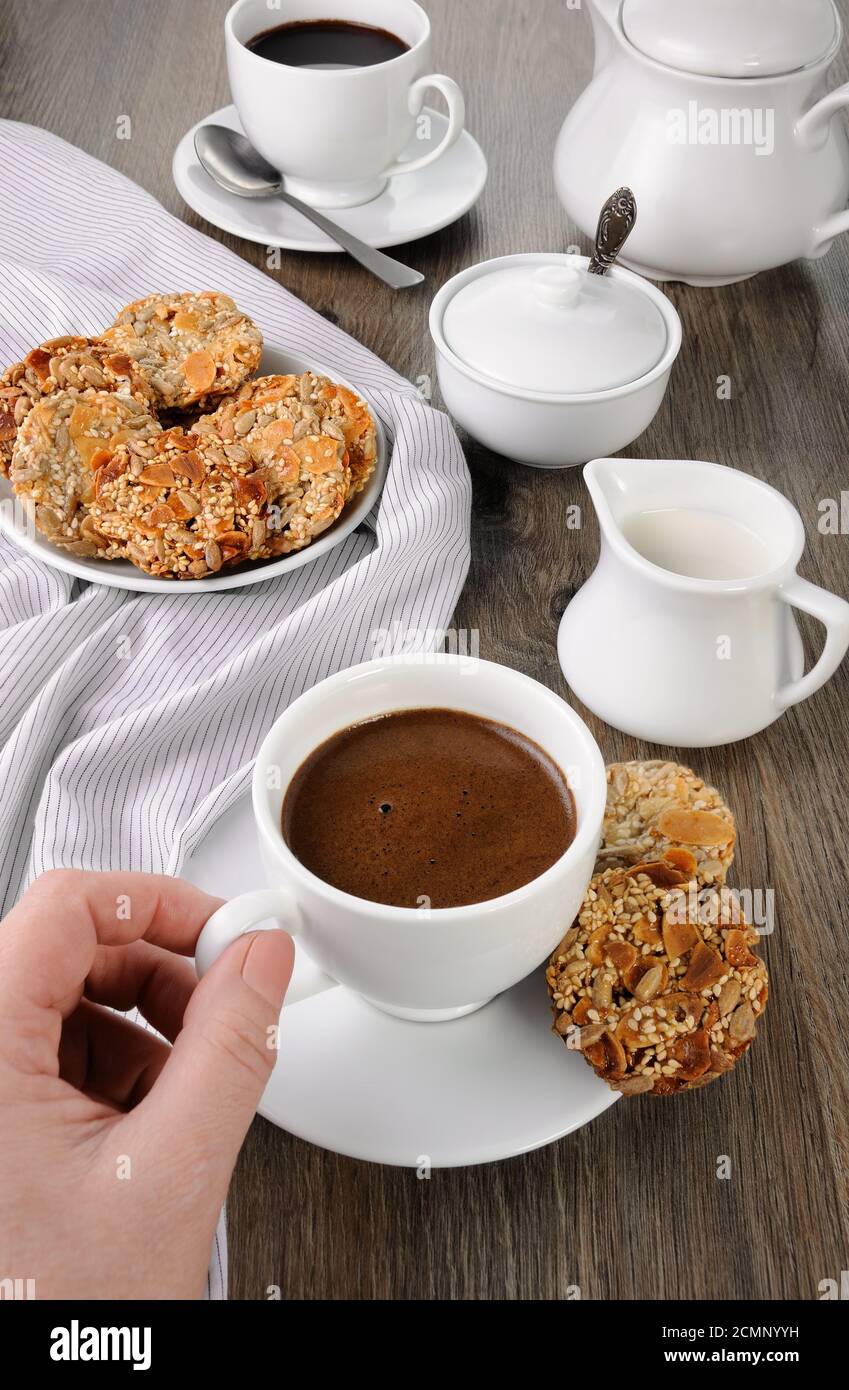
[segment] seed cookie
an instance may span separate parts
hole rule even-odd
[[[298,376],[267,376],[248,382],[232,400],[224,402],[213,415],[200,422],[199,428],[211,427],[229,439],[239,430],[242,438],[249,429],[255,439],[254,424],[262,427],[263,419],[291,418],[294,424],[292,443],[309,434],[324,434],[346,444],[350,477],[349,499],[362,490],[374,471],[377,459],[377,431],[370,409],[353,391],[325,377],[309,372]],[[250,412],[255,410],[258,414],[255,422]]]
[[[580,1050],[599,1076],[615,1090],[627,1095],[645,1092],[667,1095],[701,1086],[730,1070],[751,1045],[768,997],[767,967],[752,949],[758,940],[733,892],[724,886],[699,890],[696,880],[670,887],[667,861],[624,869],[609,869],[593,878],[578,917],[552,957],[546,974],[555,1017],[554,1030],[571,1046]]]
[[[263,471],[269,482],[269,546],[271,555],[278,557],[303,549],[329,528],[342,512],[349,494],[350,478],[344,447],[326,436],[308,436],[288,448],[278,464]]]
[[[258,367],[262,352],[262,334],[228,295],[208,291],[201,293],[152,294],[127,306],[117,315],[114,325],[103,334],[104,339],[134,360],[152,386],[158,408],[164,411],[211,407],[220,398],[237,390]]]
[[[43,398],[61,391],[70,390],[89,396],[97,391],[113,391],[136,398],[147,405],[153,400],[152,388],[127,354],[97,339],[69,336],[51,340],[34,349],[0,376],[0,473],[7,475],[18,430],[31,409]]]
[[[194,427],[203,438],[220,441],[223,449],[241,449],[265,480],[268,502],[268,546],[271,556],[281,556],[302,549],[333,524],[349,499],[351,483],[348,453],[341,418],[332,415],[322,397],[324,379],[307,374],[301,377],[279,376],[260,378],[247,384],[234,399],[224,402],[214,414],[202,418]]]
[[[114,558],[111,548],[92,525],[89,507],[94,498],[97,473],[116,448],[131,440],[153,437],[161,427],[139,400],[116,392],[91,392],[61,391],[44,398],[29,411],[18,430],[9,474],[16,494],[33,515],[38,529],[57,545],[86,557]]]
[[[733,814],[715,789],[707,785],[688,768],[661,760],[612,764],[607,769],[608,790],[602,845],[597,858],[596,872],[613,867],[625,867],[650,859],[663,859],[671,848],[683,848],[695,857],[698,882],[703,885],[723,883],[733,859],[736,832]]]
[[[91,508],[91,524],[107,543],[141,569],[154,576],[179,579],[199,579],[246,561],[268,558],[267,491],[263,476],[240,458],[229,460],[219,440],[174,428],[148,439],[120,445],[98,470]]]
[[[323,403],[328,413],[328,418],[340,421],[348,451],[351,480],[351,497],[362,491],[374,471],[377,460],[377,436],[375,423],[369,408],[356,394],[346,387],[327,380],[319,391],[319,402]],[[322,404],[317,407],[321,413]]]

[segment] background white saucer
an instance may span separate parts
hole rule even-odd
[[[185,596],[235,589],[264,582],[315,560],[339,544],[363,522],[379,498],[388,468],[388,454],[385,435],[376,413],[372,410],[377,430],[378,458],[374,473],[353,504],[345,509],[332,527],[304,549],[277,560],[241,566],[220,575],[200,580],[168,580],[148,575],[127,561],[101,561],[76,557],[56,546],[33,528],[15,500],[9,479],[0,476],[0,529],[30,555],[78,578],[110,587],[145,593],[163,593]],[[367,401],[358,388],[339,375],[304,357],[266,345],[258,375],[298,373],[312,370],[356,391]]]
[[[279,1059],[260,1106],[261,1115],[293,1134],[329,1150],[367,1161],[415,1167],[425,1161],[438,1168],[493,1162],[541,1147],[590,1122],[618,1099],[580,1057],[554,1036],[542,969],[474,1015],[445,1024],[416,1024],[388,1017],[338,985],[284,1008],[281,1020]],[[186,865],[184,875],[210,892],[226,897],[265,886],[248,795],[217,823]],[[299,945],[293,986],[317,972]]]
[[[393,177],[382,195],[361,207],[328,211],[329,216],[368,244],[378,248],[401,245],[436,232],[456,221],[478,201],[487,179],[487,162],[478,144],[466,130],[453,147],[434,164],[413,174]],[[194,149],[194,134],[201,124],[217,123],[242,132],[234,105],[215,112],[192,128],[181,140],[173,156],[172,171],[177,190],[192,209],[219,229],[263,245],[299,251],[339,252],[337,244],[278,199],[245,199],[225,192],[203,171]],[[447,126],[447,117],[425,107],[432,123],[429,141],[415,139],[404,155],[418,157],[440,142]]]

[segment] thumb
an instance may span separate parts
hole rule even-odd
[[[199,1147],[203,1156],[221,1163],[226,1185],[277,1056],[277,1024],[294,965],[294,944],[287,932],[277,929],[247,934],[227,949],[198,985],[189,1001],[181,1030],[168,1059],[150,1094],[132,1114],[156,1140],[166,1135],[184,1157]]]

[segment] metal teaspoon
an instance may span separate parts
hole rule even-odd
[[[597,229],[594,253],[587,268],[588,272],[602,276],[611,268],[618,257],[637,220],[636,200],[632,191],[626,187],[620,187],[608,198],[602,209]]]
[[[195,149],[200,163],[213,180],[230,193],[249,198],[277,196],[328,235],[370,272],[395,290],[420,284],[425,278],[423,274],[371,247],[315,209],[285,191],[283,175],[264,160],[244,136],[224,126],[211,124],[200,127],[194,137]]]

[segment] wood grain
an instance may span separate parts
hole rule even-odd
[[[838,1277],[849,1256],[849,1088],[843,1041],[847,1025],[847,668],[823,692],[750,743],[685,756],[725,791],[742,827],[736,882],[775,890],[778,921],[767,948],[773,998],[759,1042],[735,1075],[689,1097],[623,1101],[583,1131],[534,1155],[488,1167],[435,1173],[426,1183],[410,1172],[360,1164],[315,1149],[257,1120],[243,1149],[229,1203],[232,1294],[254,1300],[278,1284],[287,1298],[557,1299],[576,1283],[585,1298],[816,1298],[820,1280]],[[451,274],[473,261],[518,250],[562,249],[582,240],[565,221],[553,188],[550,165],[557,130],[592,68],[588,18],[559,0],[427,0],[435,26],[437,66],[457,77],[469,97],[469,125],[491,159],[490,183],[478,207],[458,225],[404,250],[429,279],[421,290],[393,296],[344,258],[284,254],[279,280],[411,378],[434,375],[426,318],[431,293]],[[818,503],[849,489],[846,340],[849,238],[822,262],[799,264],[720,291],[669,288],[684,323],[684,347],[666,405],[634,454],[715,459],[773,482],[799,506],[809,534],[803,574],[844,594],[849,592],[848,538],[818,534]],[[217,233],[185,209],[170,179],[172,149],[189,125],[229,100],[221,36],[226,0],[41,0],[4,0],[0,29],[0,107],[4,115],[45,126],[127,173],[176,213],[265,269],[263,250]],[[468,456],[475,487],[472,572],[456,618],[461,627],[479,630],[482,655],[516,666],[565,695],[554,646],[561,611],[594,566],[599,536],[578,471],[548,475],[519,467],[469,443]],[[608,759],[657,753],[613,731],[583,710]],[[583,529],[565,530],[566,507],[583,507]],[[676,652],[658,653],[671,683],[678,679]],[[717,400],[717,377],[732,378],[732,399]],[[715,1177],[720,1154],[732,1160],[730,1181]],[[120,116],[131,117],[132,139],[115,138]],[[849,78],[845,53],[835,78]]]

